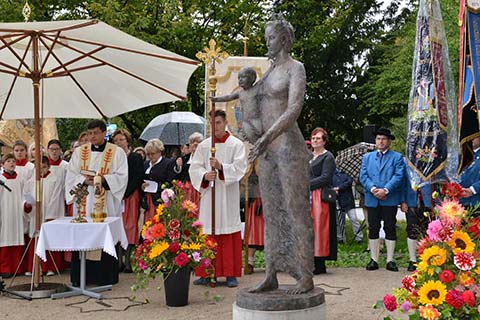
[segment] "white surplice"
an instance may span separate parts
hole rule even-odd
[[[65,208],[65,181],[68,163],[68,162],[62,160],[59,165],[55,165],[51,164],[50,169],[51,173],[55,175],[59,184],[61,185],[61,190],[60,194],[56,199],[56,203],[51,205],[53,206],[50,209],[53,216],[60,217],[65,216],[66,209]]]
[[[127,186],[128,178],[128,166],[126,154],[122,149],[115,146],[116,150],[111,166],[109,174],[103,175],[111,190],[106,190],[106,210],[107,216],[118,217],[122,216],[122,200]],[[81,147],[75,149],[67,168],[67,172],[65,182],[65,196],[67,204],[73,203],[74,199],[70,192],[76,185],[85,181],[85,177],[80,172],[80,155]],[[98,172],[102,165],[102,156],[103,152],[91,151],[89,169]],[[86,204],[86,210],[88,217],[93,211],[93,205],[94,193],[93,186],[89,186]],[[75,215],[77,207],[75,203],[74,208]]]
[[[220,179],[218,173],[215,183],[215,207],[216,211],[215,216],[215,234],[229,234],[237,232],[241,230],[240,210],[239,206],[240,200],[239,182],[247,171],[246,149],[241,140],[230,135],[224,143],[215,142],[216,152],[215,157],[223,164],[223,170],[224,180]],[[203,188],[202,185],[204,175],[211,170],[210,161],[211,137],[199,144],[193,156],[189,170],[191,181],[194,187],[201,193],[200,208],[200,220],[203,224],[203,232],[207,234],[211,234],[211,187]]]
[[[24,188],[25,182],[19,174],[15,179],[7,179],[2,175],[0,175],[0,179],[11,189],[11,193],[3,187],[0,187],[0,247],[24,245],[24,226],[25,214],[23,209],[24,207]]]

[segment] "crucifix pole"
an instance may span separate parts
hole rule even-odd
[[[211,157],[215,157],[216,152],[215,143],[215,104],[210,98],[215,96],[217,83],[215,63],[220,63],[229,56],[227,52],[221,51],[221,48],[216,46],[215,40],[211,39],[209,42],[209,47],[204,48],[204,52],[197,52],[196,57],[203,62],[208,70],[208,92],[207,96],[209,97],[208,102],[210,106],[210,111],[209,113],[211,121]],[[215,233],[215,181],[210,181],[211,193],[211,233],[214,237]],[[215,170],[212,166],[212,171]]]

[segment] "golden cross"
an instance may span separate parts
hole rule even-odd
[[[216,47],[216,42],[213,38],[209,42],[209,47],[205,47],[203,51],[198,52],[196,55],[197,58],[202,61],[205,65],[210,66],[215,62],[220,63],[224,60],[229,57],[228,53],[224,51],[221,51],[221,47],[220,46]]]
[[[28,3],[28,1],[27,0],[22,10],[22,14],[24,17],[25,22],[28,22],[29,18],[31,14],[31,9]]]

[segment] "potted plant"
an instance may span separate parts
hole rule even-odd
[[[461,195],[462,189],[458,184],[448,183],[443,186],[442,191],[443,198],[434,210],[436,218],[429,223],[427,233],[419,243],[417,249],[419,260],[416,271],[402,279],[402,287],[393,289],[392,294],[385,295],[383,301],[377,302],[377,306],[384,306],[387,310],[392,312],[398,310],[408,315],[409,319],[480,319],[480,267],[477,262],[480,257],[480,217],[478,217],[478,206],[469,211],[459,203],[458,199]],[[389,315],[386,319],[392,319]]]
[[[202,225],[198,218],[198,208],[196,204],[185,198],[186,187],[181,181],[174,181],[172,187],[162,186],[161,203],[157,206],[155,215],[150,221],[146,221],[142,229],[143,243],[136,248],[133,261],[133,270],[137,276],[137,283],[132,286],[133,290],[146,287],[150,280],[154,279],[159,273],[163,274],[167,306],[182,306],[188,304],[188,291],[190,279],[190,273],[196,268],[202,268],[214,277],[212,261],[215,257],[216,241],[210,236],[202,233]]]

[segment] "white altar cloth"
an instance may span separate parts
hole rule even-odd
[[[119,241],[125,250],[129,244],[124,230],[123,222],[121,217],[107,217],[105,222],[101,223],[93,223],[91,218],[87,218],[88,223],[71,223],[72,217],[63,217],[42,224],[40,233],[38,239],[36,254],[44,261],[46,261],[46,251],[87,251],[101,249],[108,254],[117,258],[115,246]]]

